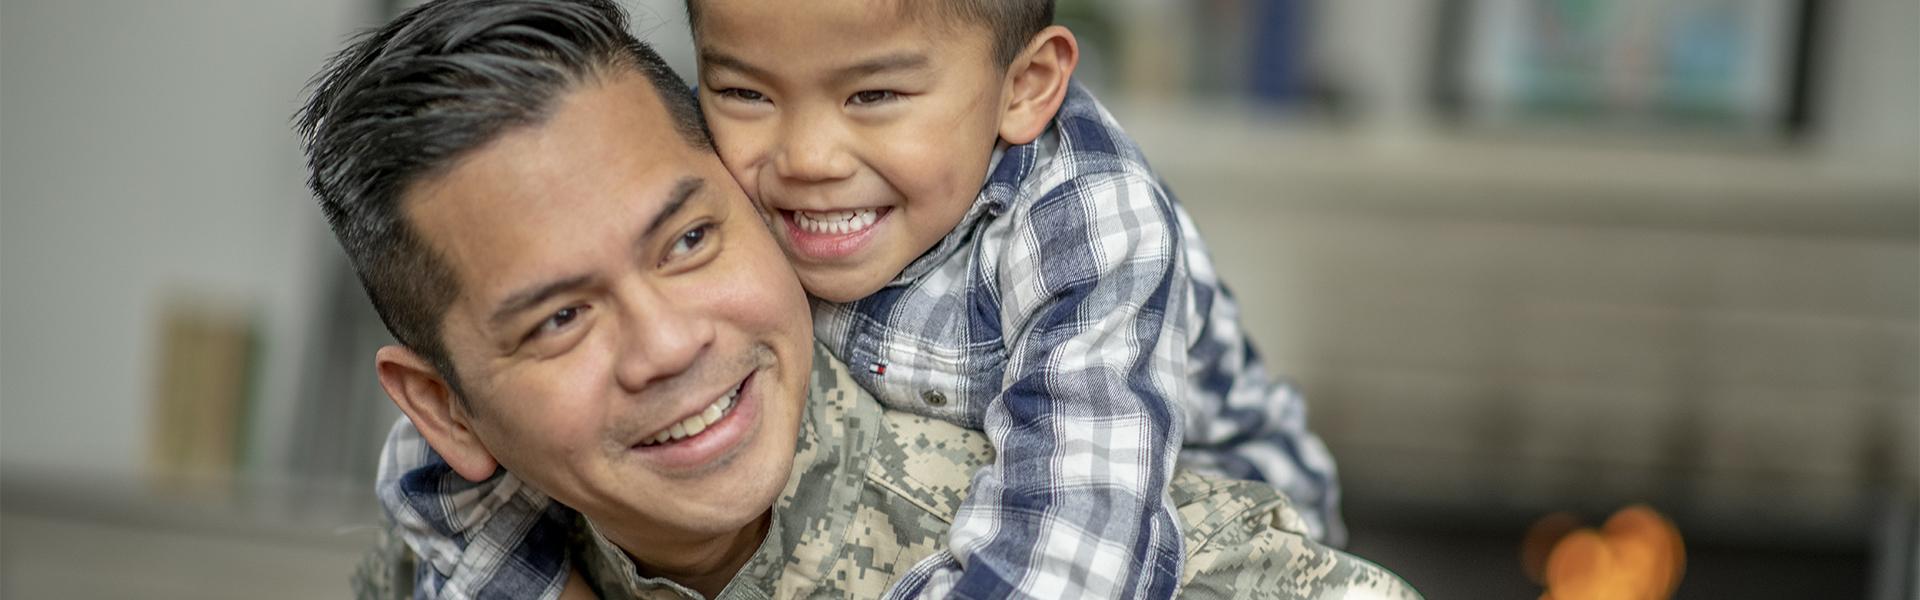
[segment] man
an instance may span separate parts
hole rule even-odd
[[[486,519],[486,527],[524,527],[540,519],[562,522],[568,538],[541,545],[575,569],[563,593],[569,597],[874,597],[938,546],[971,473],[990,458],[983,435],[925,419],[884,411],[811,342],[806,298],[763,224],[714,155],[689,92],[650,49],[630,38],[620,9],[605,1],[450,0],[425,4],[355,42],[329,65],[299,120],[311,167],[310,184],[385,324],[401,343],[378,351],[375,367],[387,392],[453,472],[418,486],[503,478],[489,498],[462,498],[529,519]],[[1172,487],[1190,554],[1181,581],[1189,594],[1312,597],[1335,593],[1407,598],[1413,592],[1378,567],[1311,542],[1297,515],[1268,487],[1181,475]],[[390,546],[364,580],[363,595],[432,595],[446,582],[515,567],[487,547],[441,548]],[[480,586],[482,596],[551,598],[563,589],[498,589]],[[473,531],[439,533],[458,539],[499,538]],[[395,514],[400,529],[432,521]]]

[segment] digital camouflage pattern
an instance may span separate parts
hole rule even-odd
[[[993,459],[985,435],[935,419],[884,409],[851,379],[845,366],[822,349],[816,349],[808,408],[797,440],[795,470],[777,503],[766,540],[717,600],[751,600],[799,598],[880,598],[901,574],[942,549],[945,534],[977,468]],[[1181,471],[1171,484],[1170,498],[1179,511],[1187,555],[1181,579],[1181,597],[1304,599],[1339,598],[1416,599],[1420,596],[1396,576],[1371,563],[1311,540],[1304,522],[1285,497],[1262,483],[1217,479]],[[642,577],[631,560],[582,518],[571,552],[601,598],[699,600],[701,595],[665,579]],[[355,579],[356,594],[362,599],[406,598],[413,558],[397,537],[390,536],[363,564]]]

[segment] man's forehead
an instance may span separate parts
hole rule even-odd
[[[646,79],[637,75],[572,89],[556,101],[555,109],[546,121],[510,130],[457,162],[452,168],[410,190],[405,212],[430,246],[443,255],[462,282],[463,297],[488,295],[488,291],[580,257],[574,256],[628,241],[650,214],[657,213],[687,176],[708,171],[699,162],[718,159],[687,146]]]

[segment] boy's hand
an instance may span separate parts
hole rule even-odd
[[[566,582],[560,595],[560,600],[598,600],[597,596],[586,583],[583,575],[576,567],[569,570]]]

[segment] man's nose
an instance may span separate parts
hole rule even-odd
[[[661,380],[668,379],[692,370],[714,341],[715,329],[709,317],[698,309],[699,301],[689,298],[676,298],[672,292],[647,285],[636,285],[630,296],[628,314],[623,328],[624,338],[615,375],[622,387],[630,392],[638,392]]]
[[[801,114],[787,121],[783,127],[781,145],[775,164],[778,174],[785,179],[808,182],[830,181],[850,177],[854,169],[854,162],[844,146],[845,131],[831,116],[819,114]]]

